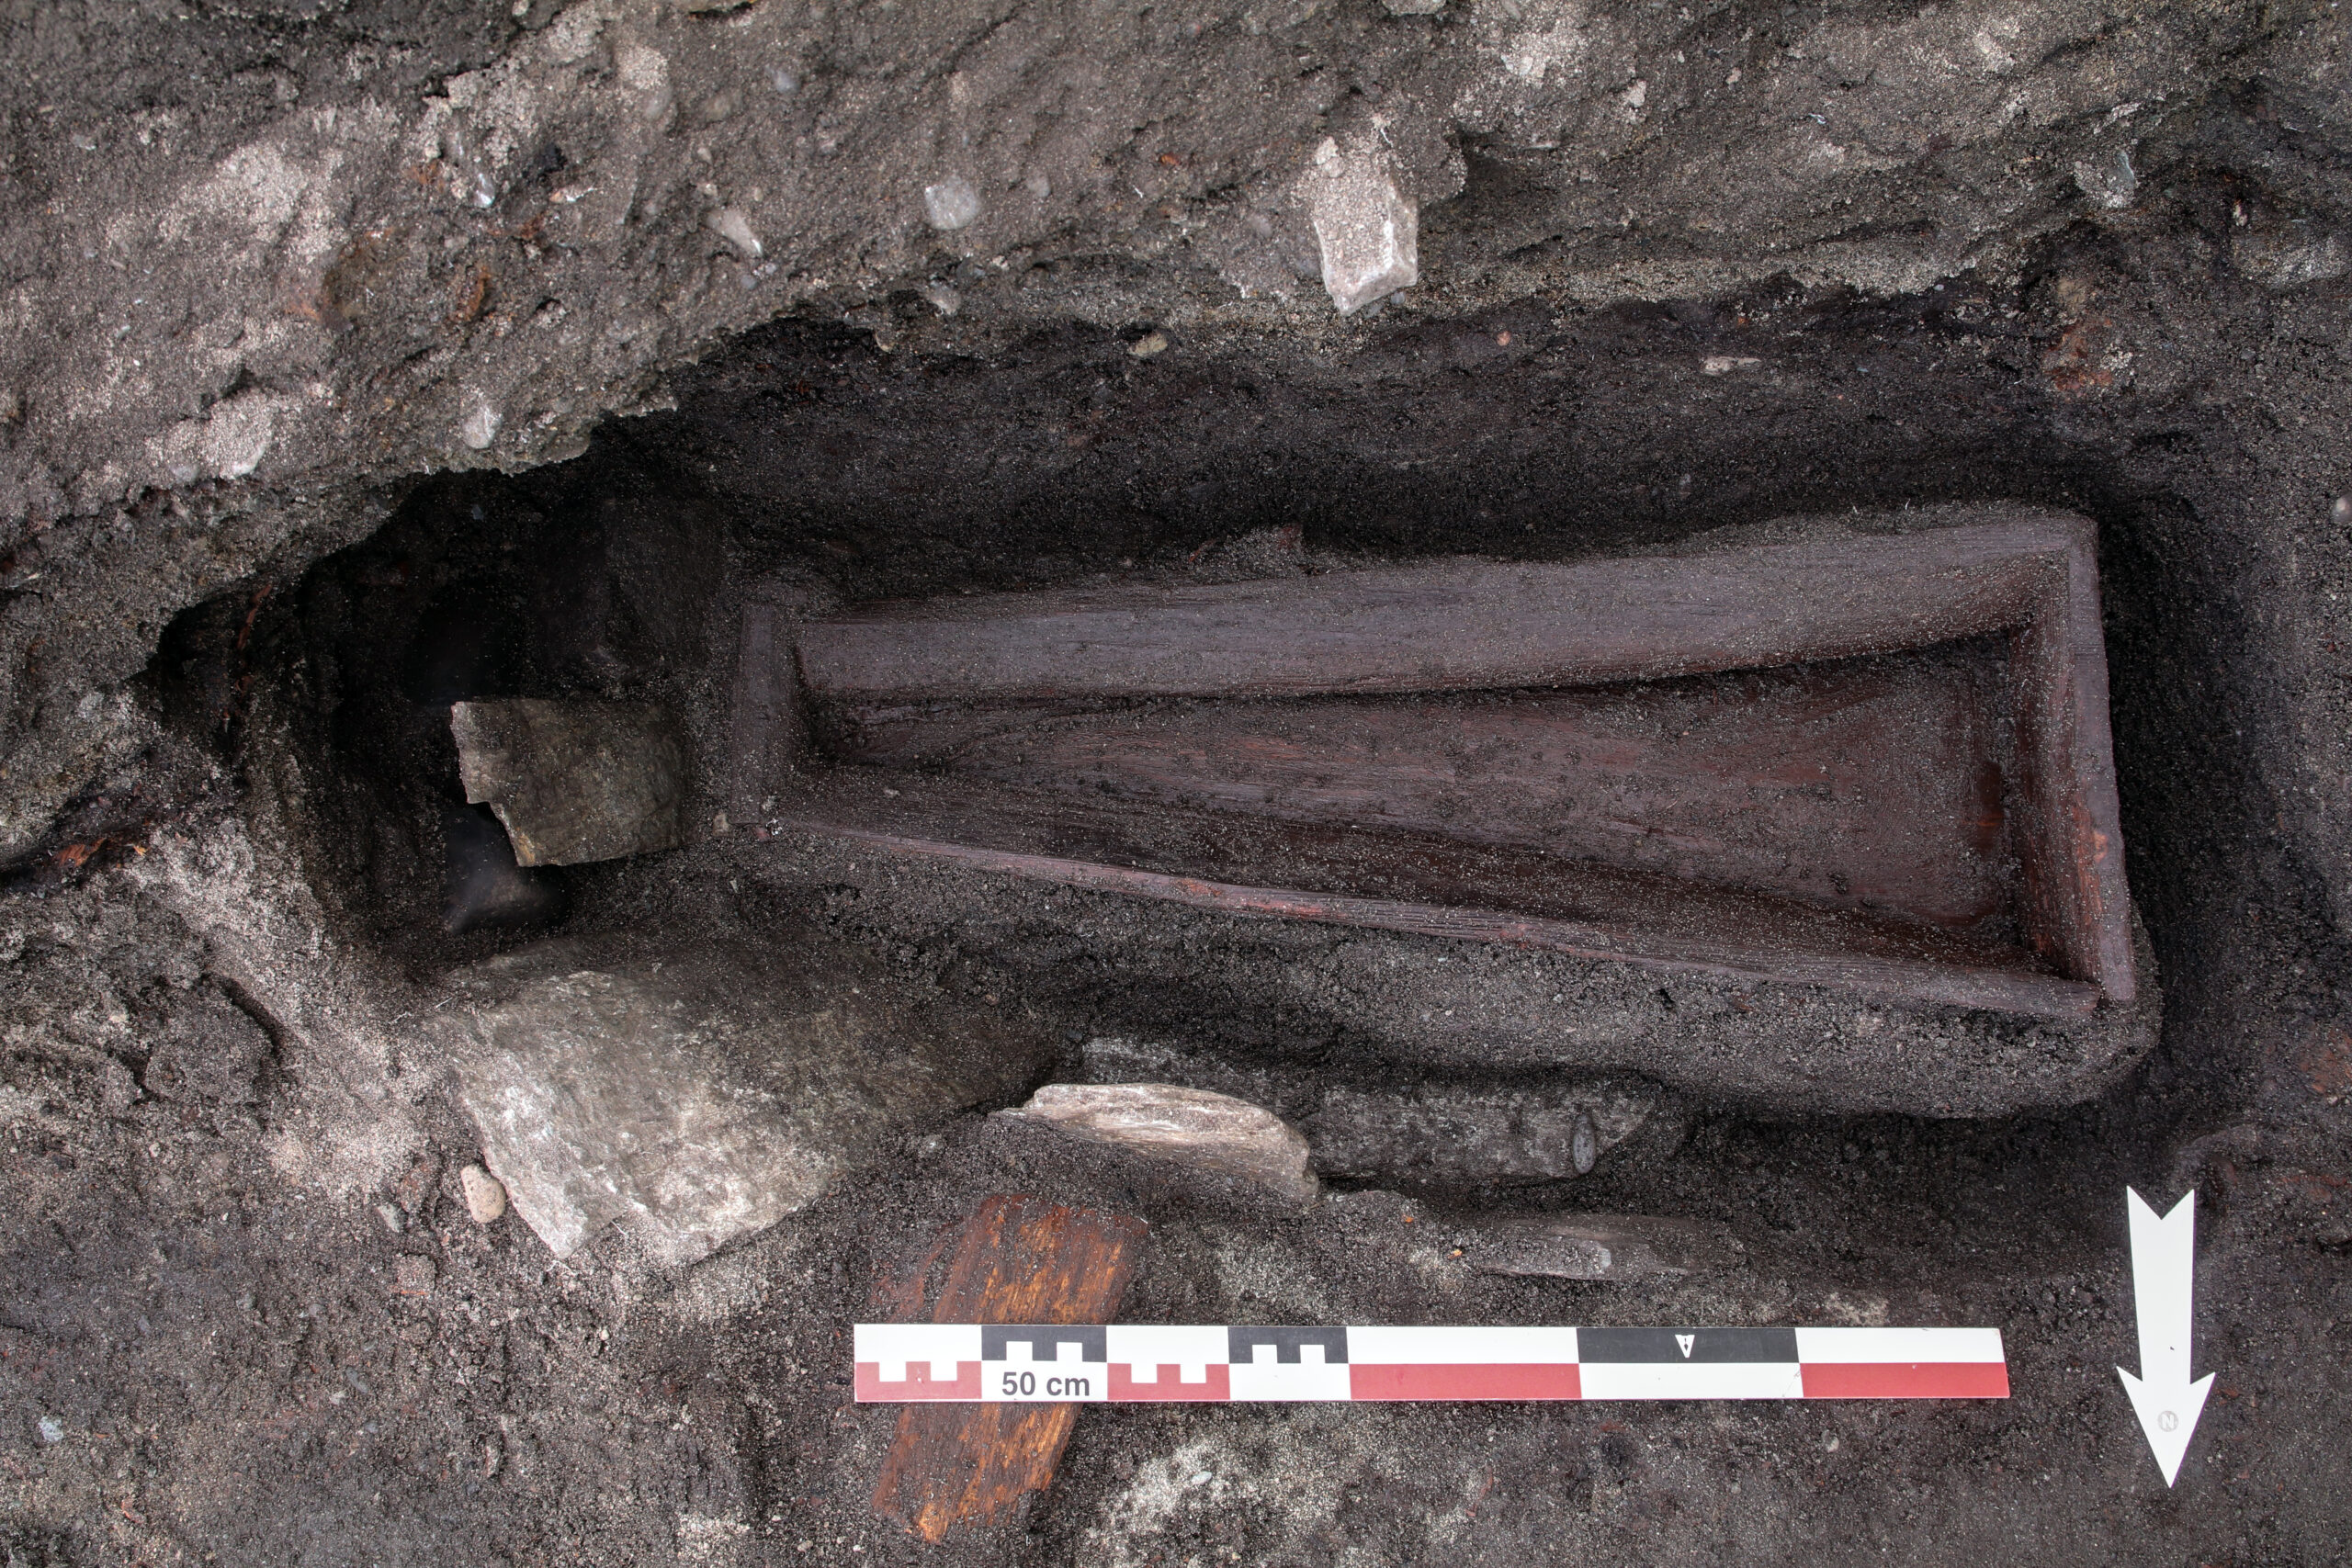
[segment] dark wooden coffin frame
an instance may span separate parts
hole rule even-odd
[[[1220,586],[1113,588],[958,597],[803,621],[767,603],[747,611],[734,716],[738,796],[775,796],[771,818],[800,829],[1021,876],[1215,908],[1506,943],[1716,975],[1845,987],[1905,998],[2061,1017],[2132,1000],[2136,989],[2107,707],[2108,691],[2091,525],[2076,517],[2012,513],[2006,520],[1681,555],[1541,565],[1464,559]],[[1140,704],[1223,701],[1264,716],[1266,700],[1588,689],[1949,647],[1993,649],[2005,750],[1995,793],[2012,897],[2004,936],[1946,928],[1899,910],[1848,907],[1450,835],[1442,827],[1376,827],[1125,798],[1022,755],[984,778],[921,766],[922,745],[892,747],[890,733],[947,739]]]

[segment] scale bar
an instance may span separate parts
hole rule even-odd
[[[2010,1393],[2001,1334],[1991,1328],[1430,1326],[865,1324],[854,1326],[854,1392],[857,1402],[1057,1403],[1724,1399],[2000,1399]]]

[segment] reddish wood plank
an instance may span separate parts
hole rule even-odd
[[[1851,537],[1706,553],[1551,564],[1461,560],[1208,587],[1147,587],[988,595],[876,608],[804,625],[796,634],[801,675],[814,695],[834,700],[1006,702],[1073,697],[1261,696],[1548,686],[1679,675],[1913,648],[2015,626],[2062,570],[2072,540],[2062,520],[2039,517],[1879,537]]]
[[[2025,886],[2026,927],[2037,947],[2064,973],[2094,982],[2114,1001],[2130,1002],[2136,991],[2119,804],[2114,770],[2098,573],[2090,525],[2084,522],[2067,560],[2067,571],[2016,634],[2011,664],[2025,830],[2018,835]]]
[[[985,1200],[961,1227],[931,1313],[934,1322],[1099,1323],[1110,1320],[1138,1260],[1148,1229],[1139,1219],[1039,1202],[1027,1197],[999,1195]],[[961,1529],[985,1525],[1004,1516],[1024,1495],[1047,1485],[1077,1417],[1073,1404],[969,1404],[907,1407],[876,1484],[873,1506],[933,1543]],[[921,1315],[901,1282],[891,1293],[904,1319]]]

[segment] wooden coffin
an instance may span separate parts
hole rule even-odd
[[[882,605],[799,623],[763,604],[750,612],[738,697],[739,745],[758,751],[784,734],[801,752],[775,813],[800,829],[1029,877],[1217,908],[1508,943],[1713,974],[1846,987],[1894,997],[2057,1016],[2132,999],[2134,985],[2091,526],[2077,517],[2007,513],[1998,521],[1678,555],[1545,565],[1462,558],[1238,584],[1091,588]],[[752,763],[773,793],[785,758]]]

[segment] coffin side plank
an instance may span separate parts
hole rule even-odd
[[[1208,587],[1037,592],[880,609],[807,623],[796,634],[801,675],[821,700],[999,702],[1163,695],[1254,696],[1463,690],[1656,678],[1916,647],[1996,631],[2022,620],[2072,544],[2065,525],[2051,518],[1671,557],[1648,557],[1561,565],[1464,560]]]
[[[2049,961],[2063,972],[2096,983],[2111,1000],[2127,1004],[2137,995],[2109,712],[2109,693],[2097,569],[2086,529],[2082,546],[2068,557],[2068,572],[2016,635],[2011,660],[2020,793],[2028,819],[2020,842],[2027,929]]]

